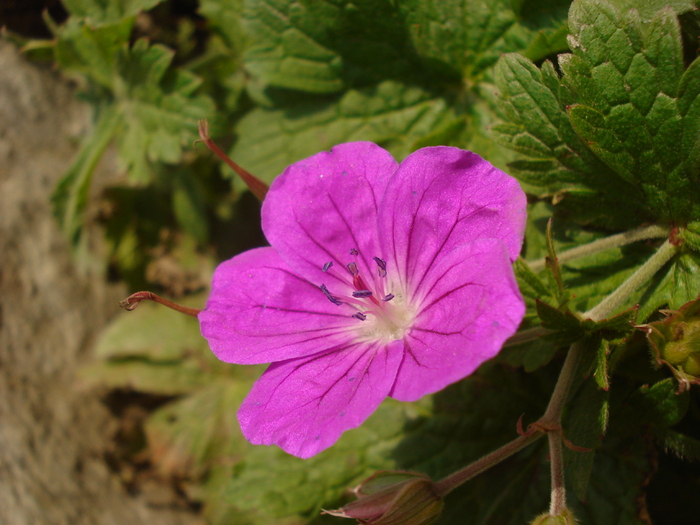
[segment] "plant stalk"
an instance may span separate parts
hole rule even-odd
[[[560,263],[601,252],[616,247],[620,247],[637,241],[658,238],[669,237],[671,229],[669,228],[657,225],[653,225],[602,238],[557,254],[557,258]],[[543,258],[529,263],[530,268],[536,272],[544,270],[546,265],[546,259]]]

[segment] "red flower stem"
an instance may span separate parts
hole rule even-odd
[[[206,119],[202,119],[198,123],[199,134],[201,139],[209,149],[221,159],[238,174],[247,186],[260,202],[263,201],[269,188],[268,185],[244,169],[230,159],[209,136],[208,131],[208,123]]]
[[[545,435],[545,431],[538,428],[533,431],[522,434],[517,438],[460,470],[435,483],[433,488],[438,496],[443,497],[469,480],[492,467],[533,443]]]
[[[127,298],[119,302],[119,306],[128,311],[132,311],[144,300],[149,300],[163,305],[171,309],[196,318],[202,310],[181,305],[167,299],[165,299],[149,291],[141,291],[133,294]]]

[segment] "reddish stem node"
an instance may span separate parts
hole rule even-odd
[[[208,131],[208,123],[206,119],[201,119],[198,123],[199,134],[202,142],[214,153],[238,174],[255,196],[262,202],[264,199],[269,188],[268,185],[244,169],[230,159],[216,144],[209,136]]]
[[[141,291],[133,294],[127,298],[119,302],[119,306],[128,311],[132,311],[139,305],[141,301],[148,300],[156,302],[176,311],[196,318],[202,310],[181,305],[167,299],[161,297],[151,292],[145,291]]]

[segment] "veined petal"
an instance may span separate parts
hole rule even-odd
[[[272,184],[262,207],[262,228],[269,242],[295,271],[309,279],[328,286],[333,291],[340,274],[336,272],[323,273],[321,269],[327,262],[333,262],[340,271],[351,261],[350,249],[359,250],[358,261],[361,273],[377,270],[371,258],[379,254],[377,243],[377,210],[388,180],[396,169],[397,163],[389,153],[373,143],[357,142],[338,145],[329,152],[323,152],[289,166]]]
[[[379,212],[379,233],[390,272],[396,271],[409,296],[416,292],[417,283],[443,255],[457,246],[475,239],[485,238],[500,239],[507,246],[511,261],[516,259],[521,249],[526,219],[526,198],[516,180],[491,165],[476,154],[456,148],[440,146],[420,149],[403,161],[387,187]]]
[[[215,271],[211,292],[206,308],[198,316],[202,333],[219,360],[241,364],[259,364],[316,354],[321,349],[347,343],[353,338],[348,328],[359,322],[350,316],[356,311],[344,303],[339,306],[330,302],[318,286],[296,275],[271,247],[251,250],[221,264]]]
[[[237,414],[244,436],[253,444],[277,445],[290,454],[304,458],[310,457],[334,444],[344,431],[359,426],[375,410],[391,389],[401,358],[402,342],[395,341],[387,345],[359,343],[344,345],[309,357],[273,363],[256,383]]]
[[[525,311],[525,305],[517,287],[508,250],[504,242],[493,239],[482,239],[456,248],[451,252],[442,256],[425,277],[421,286],[426,292],[419,298],[417,314],[410,331],[404,339],[406,348],[391,396],[402,401],[414,401],[426,394],[435,392],[471,374],[476,368],[499,352],[505,340],[517,330]]]

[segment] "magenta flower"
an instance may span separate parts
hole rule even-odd
[[[526,216],[526,198],[516,181],[475,154],[452,147],[421,148],[398,164],[387,151],[370,142],[342,144],[288,167],[273,183],[262,206],[262,227],[271,246],[242,253],[217,267],[207,308],[199,314],[202,332],[217,356],[223,361],[241,364],[272,363],[244,401],[237,415],[246,438],[254,444],[276,444],[292,455],[307,458],[331,446],[345,430],[359,426],[387,396],[411,402],[463,378],[498,353],[505,339],[515,332],[525,311],[511,267],[521,248]]]

